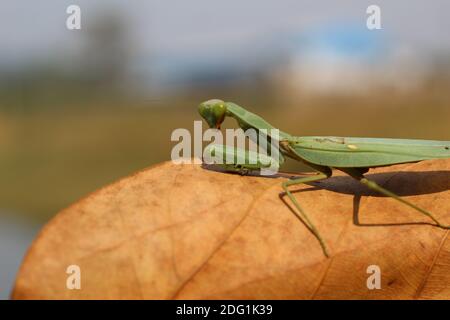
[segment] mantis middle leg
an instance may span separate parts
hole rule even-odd
[[[222,145],[211,145],[206,149],[206,153],[213,156],[217,156],[220,160],[225,160],[227,154],[232,156],[233,160],[241,160],[234,163],[226,163],[216,164],[227,171],[238,172],[242,174],[252,170],[260,169],[264,166],[260,163],[249,164],[247,161],[251,158],[268,157],[258,153]],[[292,194],[288,187],[294,185],[312,182],[328,178],[331,174],[331,169],[324,167],[318,167],[317,170],[323,170],[323,171],[314,176],[302,177],[286,181],[282,183],[282,187],[285,192],[297,210],[293,213],[302,221],[318,240],[326,257],[329,257],[328,251],[325,243],[319,232],[301,207],[296,199]],[[277,159],[270,157],[277,165],[284,162],[284,158],[280,153]]]
[[[299,204],[296,198],[293,196],[288,187],[294,185],[312,182],[328,178],[331,175],[323,173],[318,173],[317,176],[296,178],[296,179],[286,181],[282,183],[282,187],[293,204],[299,213],[293,211],[296,215],[308,228],[318,240],[326,257],[329,257],[328,249],[323,239],[318,231],[307,215]]]

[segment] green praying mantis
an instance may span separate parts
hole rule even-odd
[[[370,138],[319,136],[308,136],[302,137],[296,136],[280,131],[277,138],[280,152],[278,159],[271,159],[280,166],[287,157],[302,162],[316,171],[316,175],[304,177],[299,177],[282,182],[282,188],[298,212],[295,213],[302,221],[319,242],[325,256],[329,258],[329,252],[326,244],[318,231],[289,189],[290,186],[309,183],[332,177],[332,169],[337,169],[347,174],[369,188],[386,196],[393,198],[425,215],[433,221],[435,226],[446,229],[450,229],[450,225],[443,224],[434,217],[432,213],[417,206],[386,189],[364,176],[370,168],[442,158],[450,158],[450,141],[436,141],[426,140]],[[200,114],[211,128],[219,128],[226,117],[234,118],[242,130],[253,129],[257,131],[276,129],[261,117],[231,102],[226,102],[216,99],[212,99],[200,104],[198,108]],[[254,152],[224,145],[213,145],[208,151],[220,157],[230,155],[236,159],[248,159],[254,156]],[[217,164],[227,171],[243,173],[253,170],[260,169],[266,165],[261,162],[250,164],[241,162],[232,164]],[[272,139],[270,143],[274,143],[274,138],[267,134]],[[264,158],[269,156],[259,155]]]

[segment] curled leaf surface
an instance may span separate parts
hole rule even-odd
[[[281,183],[286,177],[270,178],[221,173],[203,169],[198,165],[176,165],[166,162],[121,180],[94,193],[61,212],[44,227],[30,248],[19,271],[12,297],[18,299],[264,299],[450,299],[450,231],[430,226],[428,218],[394,200],[369,191],[356,181],[336,171],[332,178],[316,183],[295,187],[295,195],[324,238],[331,251],[331,258],[325,258],[316,239],[294,215],[282,194]],[[450,225],[450,160],[434,160],[370,170],[367,176],[381,185],[432,212],[440,219]],[[69,265],[79,265],[81,272],[81,290],[69,290],[66,286]],[[381,274],[381,289],[370,290],[367,286],[367,268],[372,265],[380,266]]]

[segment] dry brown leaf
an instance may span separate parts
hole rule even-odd
[[[304,299],[354,298],[371,299],[411,298],[430,299],[450,299],[450,248],[449,231],[423,224],[407,224],[428,220],[417,212],[391,199],[374,194],[354,180],[338,172],[331,178],[319,183],[297,187],[296,196],[323,236],[333,256],[329,259],[325,258],[317,241],[280,198],[282,178],[268,178],[225,174],[203,169],[197,165],[177,165],[167,162],[150,168],[102,189],[61,212],[45,226],[31,247],[21,267],[12,296],[16,299],[191,299],[195,298]],[[368,176],[420,206],[430,210],[441,219],[450,224],[450,160],[435,160],[371,170]],[[66,268],[73,263],[81,267],[81,290],[67,290],[66,285]],[[382,290],[369,290],[366,285],[368,265],[378,265],[381,269]]]

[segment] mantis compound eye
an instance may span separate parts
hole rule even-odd
[[[227,109],[224,101],[217,99],[211,99],[200,104],[198,108],[200,114],[205,120],[208,124],[210,128],[215,128],[220,129],[220,125],[224,120],[226,113]]]

